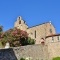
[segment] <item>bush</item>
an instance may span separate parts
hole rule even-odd
[[[56,57],[51,60],[60,60],[60,57]]]
[[[5,32],[2,34],[2,38],[0,40],[3,46],[5,46],[8,41],[10,45],[10,47],[15,47],[22,46],[35,44],[35,40],[30,38],[29,36],[28,38],[28,33],[25,31],[18,29],[9,29],[9,30]]]
[[[28,38],[27,42],[28,40],[28,45],[30,45],[35,44],[35,40],[30,38],[29,36]]]
[[[19,59],[22,60],[26,60],[23,58]]]

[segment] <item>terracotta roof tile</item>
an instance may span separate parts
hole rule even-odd
[[[50,35],[45,37],[45,38],[57,36],[60,36],[60,34],[52,34]]]

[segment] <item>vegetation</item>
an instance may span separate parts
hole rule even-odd
[[[4,31],[3,30],[3,26],[0,26],[0,32]]]
[[[0,41],[3,33],[3,28],[4,27],[0,26]],[[1,41],[0,43],[0,47],[3,47]]]
[[[35,44],[35,40],[30,38],[31,37],[28,37],[28,41],[27,39],[29,45]]]
[[[60,60],[60,57],[56,57],[51,60]]]
[[[3,31],[1,35],[0,33],[1,39],[0,37],[0,42],[1,42],[4,47],[6,43],[9,42],[11,47],[14,47],[27,45],[35,44],[35,40],[30,38],[29,36],[28,38],[28,33],[25,31],[15,28],[13,29],[9,29],[8,31],[4,32]],[[1,30],[2,30],[2,29],[1,28]]]
[[[23,58],[19,59],[22,60],[26,60]]]
[[[1,36],[1,35],[3,31],[3,27],[1,25],[0,28],[0,38]]]

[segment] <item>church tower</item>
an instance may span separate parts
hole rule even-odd
[[[22,30],[26,31],[28,27],[26,24],[26,23],[23,19],[22,21],[22,17],[20,15],[17,19],[17,20],[14,25],[14,27],[15,27]]]

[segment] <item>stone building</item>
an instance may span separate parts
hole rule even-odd
[[[34,26],[29,28],[25,21],[23,20],[21,16],[19,18],[18,16],[16,23],[15,21],[14,27],[16,27],[17,28],[28,32],[29,36],[30,37],[36,40],[36,44],[40,44],[42,39],[43,38],[50,35],[55,34],[56,34],[56,32],[54,26],[50,23],[52,22],[48,22],[38,25]]]
[[[30,37],[36,40],[36,41],[35,45],[30,45],[17,47],[13,47],[8,49],[9,48],[5,49],[0,49],[0,60],[20,60],[21,57],[28,58],[33,58],[30,60],[52,60],[53,57],[60,57],[60,34],[56,34],[56,31],[54,27],[51,23],[52,22],[48,22],[38,25],[34,26],[29,28],[25,21],[21,18],[23,17],[18,17],[16,23],[15,21],[14,27],[16,27],[17,28],[28,32],[29,36]]]
[[[22,30],[27,31],[30,37],[36,40],[36,41],[35,45],[36,44],[46,43],[44,44],[48,46],[47,50],[48,48],[48,57],[49,59],[47,60],[52,60],[53,57],[59,57],[60,55],[60,34],[56,34],[56,32],[55,28],[51,23],[51,22],[42,23],[42,24],[34,26],[29,28],[28,26],[22,18],[23,17],[18,17],[16,22],[15,23],[14,27],[18,27],[17,28]]]
[[[46,39],[45,44],[48,45],[48,51],[49,59],[53,58],[54,57],[60,57],[60,34],[53,34],[45,37],[47,38],[45,39],[45,41]]]

